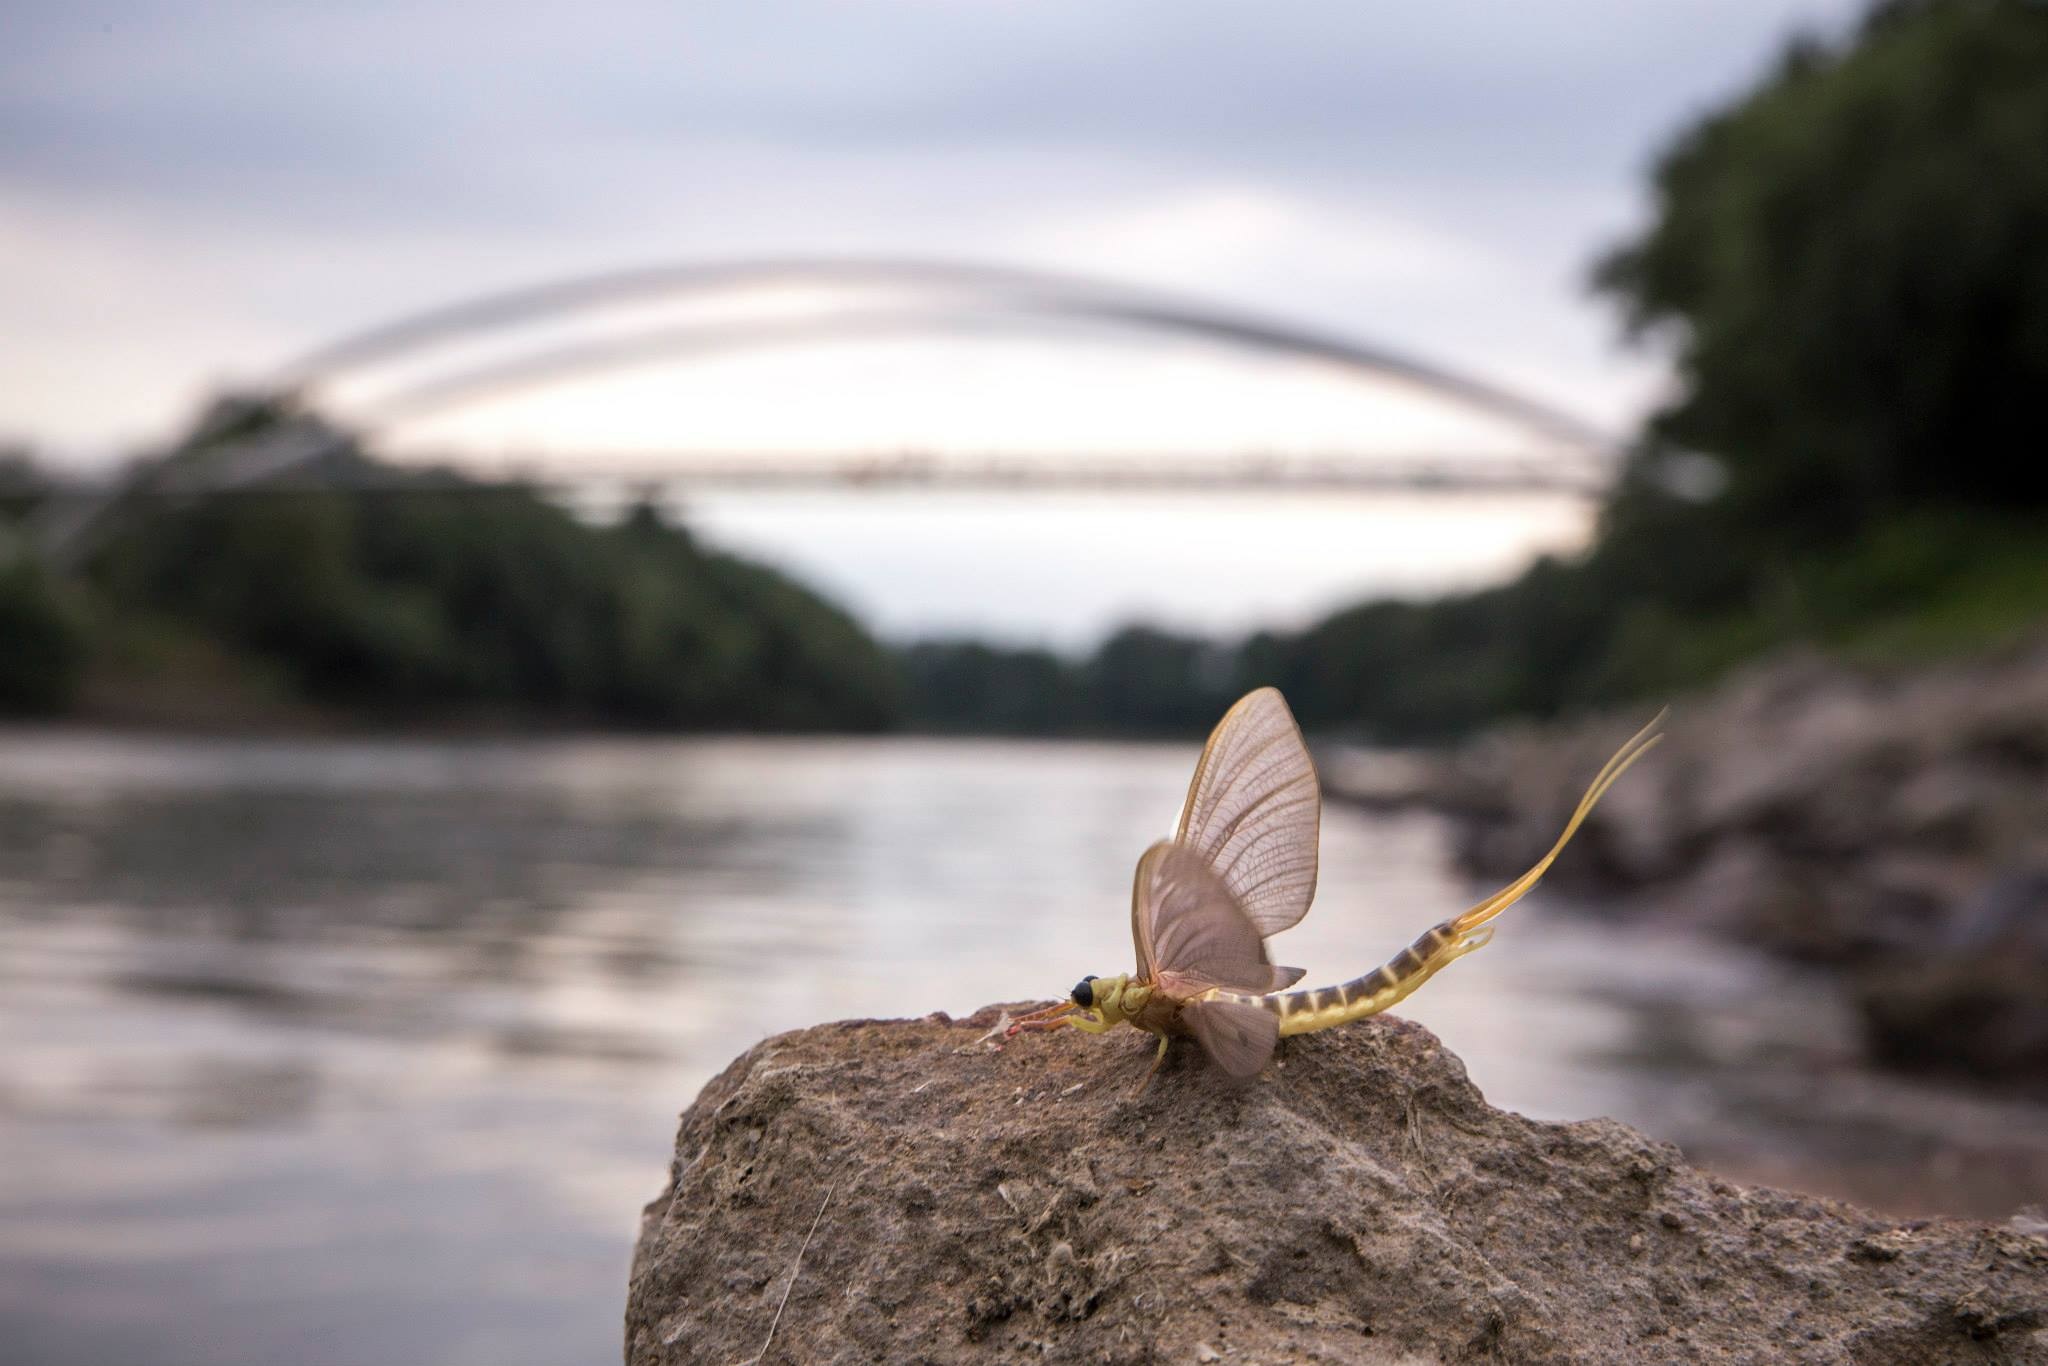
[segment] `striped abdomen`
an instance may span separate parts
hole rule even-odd
[[[1217,991],[1216,997],[1256,1004],[1278,1015],[1281,1036],[1322,1030],[1380,1013],[1405,998],[1442,967],[1485,942],[1482,936],[1468,936],[1461,945],[1458,924],[1454,919],[1432,928],[1385,964],[1364,975],[1336,986],[1257,995]]]
[[[1383,966],[1339,986],[1257,995],[1218,989],[1205,997],[1254,1004],[1279,1016],[1278,1032],[1284,1036],[1326,1029],[1377,1014],[1398,1003],[1452,961],[1485,945],[1492,935],[1489,923],[1522,898],[1544,875],[1611,784],[1659,740],[1662,712],[1621,748],[1594,779],[1561,834],[1545,856],[1519,878],[1455,918],[1435,926]]]

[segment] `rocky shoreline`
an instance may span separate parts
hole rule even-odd
[[[1149,1041],[1088,1038],[1069,1031],[1000,1044],[1001,1007],[968,1018],[845,1022],[782,1035],[754,1047],[705,1088],[681,1119],[669,1183],[644,1211],[624,1323],[627,1366],[693,1362],[1326,1362],[1713,1363],[1794,1361],[1824,1365],[2048,1362],[2048,1226],[2035,1221],[1894,1220],[1837,1202],[1732,1184],[1688,1165],[1676,1149],[1609,1120],[1542,1124],[1488,1106],[1456,1057],[1419,1024],[1387,1017],[1289,1041],[1259,1077],[1235,1084],[1184,1047],[1141,1095]]]
[[[1769,661],[1674,707],[1665,743],[1609,795],[1546,884],[1604,913],[1716,933],[1842,972],[1860,1012],[1873,1061],[2048,1095],[2048,637],[1991,656],[1897,675],[1860,671],[1811,654]],[[1646,718],[1633,716],[1496,732],[1428,766],[1407,793],[1451,816],[1458,861],[1479,876],[1510,878],[1542,853],[1614,743]]]

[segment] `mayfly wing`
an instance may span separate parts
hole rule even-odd
[[[1262,964],[1239,970],[1234,981],[1223,981],[1199,971],[1161,970],[1154,979],[1155,984],[1171,998],[1180,1001],[1191,1001],[1216,988],[1261,994],[1282,990],[1297,983],[1305,975],[1303,969]]]
[[[1241,1001],[1211,1000],[1192,1003],[1183,1009],[1180,1017],[1203,1048],[1225,1072],[1238,1078],[1256,1074],[1269,1060],[1278,1042],[1278,1015],[1259,1006]]]
[[[1154,915],[1150,897],[1152,880],[1148,869],[1162,844],[1154,844],[1141,858],[1137,866],[1132,892],[1131,925],[1136,961],[1136,978],[1141,981],[1156,980],[1158,971],[1153,941]]]
[[[1224,883],[1262,937],[1294,926],[1309,909],[1317,881],[1320,791],[1313,764],[1299,728],[1279,691],[1269,687],[1252,691],[1233,706],[1208,738],[1187,795],[1175,840],[1199,852]]]
[[[1263,993],[1291,984],[1302,976],[1299,969],[1275,967],[1265,961],[1262,936],[1230,891],[1197,851],[1168,840],[1154,844],[1139,861],[1134,889],[1134,931],[1141,970],[1176,999],[1185,999],[1217,986]]]

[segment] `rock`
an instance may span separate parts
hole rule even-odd
[[[999,1052],[986,1038],[1000,1016],[993,1006],[968,1020],[848,1021],[762,1042],[709,1084],[681,1120],[670,1183],[644,1214],[626,1313],[627,1364],[779,1362],[1765,1362],[2048,1362],[2048,1241],[2014,1225],[1896,1221],[1824,1200],[1732,1186],[1686,1165],[1677,1151],[1608,1120],[1545,1125],[1488,1107],[1457,1059],[1421,1026],[1385,1017],[1288,1042],[1263,1076],[1234,1085],[1183,1045],[1144,1094],[1131,1094],[1148,1061],[1149,1040],[1061,1033],[1020,1037]]]
[[[1932,951],[1878,962],[1856,973],[1851,981],[1874,1055],[1910,1070],[1937,1071],[1964,1069],[1981,1078],[2028,1083],[2048,1076],[2048,984],[2042,965],[2048,964],[2048,867],[2008,872],[1969,901]]]
[[[2048,865],[2048,638],[1998,655],[1881,677],[1803,653],[1763,664],[1677,706],[1664,744],[1611,791],[1545,884],[1612,913],[1707,930],[1849,975],[1878,1058],[2048,1092],[2048,935],[2010,935],[1994,953],[1957,936],[1959,927],[2020,870]],[[1633,714],[1549,729],[1517,728],[1486,737],[1445,762],[1429,786],[1456,824],[1454,852],[1474,874],[1514,877],[1547,849],[1592,772],[1642,718]]]

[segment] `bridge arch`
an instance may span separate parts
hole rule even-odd
[[[903,259],[796,256],[731,262],[667,264],[577,277],[470,298],[392,320],[318,346],[256,382],[259,397],[303,400],[316,416],[328,389],[378,370],[462,352],[464,344],[621,305],[711,298],[721,293],[780,287],[885,291],[897,302],[797,321],[743,320],[639,331],[460,364],[385,396],[383,412],[404,416],[681,353],[712,353],[831,336],[934,328],[961,321],[1032,326],[1077,324],[1208,343],[1228,350],[1318,362],[1374,381],[1393,382],[1542,439],[1543,454],[1482,469],[1455,460],[1339,459],[1292,461],[1258,454],[1212,470],[1095,468],[1085,458],[1040,472],[1014,457],[943,475],[927,457],[898,452],[841,462],[813,461],[766,472],[719,458],[674,461],[637,482],[712,487],[964,485],[1005,490],[1031,488],[1467,492],[1598,497],[1619,466],[1619,441],[1557,406],[1378,343],[1194,298],[1064,274],[967,263]],[[293,422],[227,447],[207,443],[202,460],[174,459],[141,467],[114,487],[51,502],[34,539],[56,563],[74,562],[103,534],[126,495],[179,497],[263,483],[310,469],[381,426],[375,410],[366,423],[344,412],[344,426]]]
[[[431,413],[505,392],[678,354],[715,352],[841,335],[927,329],[958,321],[1017,325],[1080,324],[1201,342],[1240,352],[1320,362],[1374,380],[1407,386],[1469,412],[1505,421],[1601,470],[1612,464],[1616,443],[1609,434],[1556,406],[1381,344],[1197,299],[1059,273],[978,264],[886,258],[787,257],[734,262],[670,264],[578,277],[481,296],[413,314],[335,340],[298,357],[271,378],[271,388],[310,395],[383,366],[401,366],[468,342],[626,304],[685,301],[739,291],[780,287],[893,291],[900,301],[807,319],[749,320],[642,330],[486,360],[398,389],[376,404],[376,412],[393,417]]]

